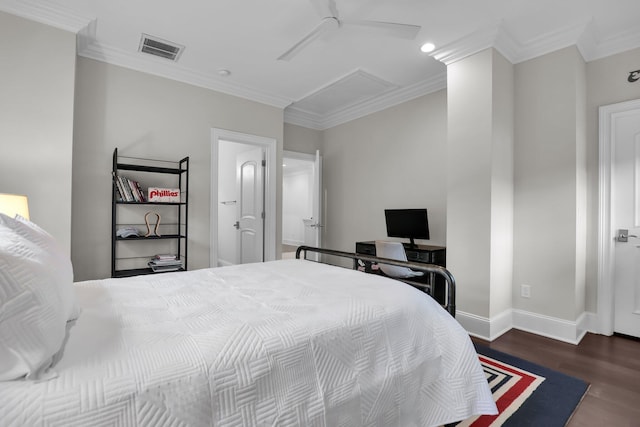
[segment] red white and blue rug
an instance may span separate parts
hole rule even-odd
[[[561,427],[565,426],[588,389],[588,384],[581,380],[486,347],[476,344],[477,351],[498,408],[499,414],[492,416],[481,416],[458,423],[458,427],[519,427],[530,426]]]

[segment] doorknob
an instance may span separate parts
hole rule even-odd
[[[639,236],[628,234],[628,229],[619,229],[616,239],[619,242],[628,242],[628,237],[633,237],[637,238]]]
[[[241,228],[240,227],[240,225],[239,221],[237,221],[232,225],[237,229]]]

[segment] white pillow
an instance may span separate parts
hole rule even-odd
[[[60,351],[64,341],[68,314],[59,289],[53,283],[52,272],[60,269],[56,267],[57,259],[36,243],[30,240],[18,231],[27,226],[0,213],[0,381],[19,379],[20,377],[37,378],[50,366],[53,356]]]
[[[71,261],[65,251],[51,235],[43,229],[34,223],[17,214],[15,218],[14,231],[37,245],[51,257],[53,262],[49,265],[52,282],[57,287],[61,297],[63,306],[62,309],[66,315],[68,320],[73,320],[77,319],[80,313],[80,309],[77,303],[75,292],[73,285],[73,269]]]

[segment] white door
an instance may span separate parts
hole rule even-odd
[[[612,153],[611,199],[612,225],[616,231],[614,257],[614,332],[640,337],[640,108],[616,114],[611,121]]]
[[[237,179],[237,221],[235,225],[237,232],[236,242],[237,254],[236,258],[240,264],[256,262],[262,262],[264,258],[264,184],[263,149],[257,148],[239,154],[236,161]]]
[[[323,222],[322,208],[323,204],[322,191],[322,161],[319,150],[316,151],[314,166],[314,176],[312,202],[312,212],[313,210],[312,222],[309,226],[313,229],[313,233],[309,233],[310,241],[305,241],[305,244],[314,247],[321,247],[322,231],[324,226]]]
[[[310,220],[304,220],[305,231],[304,232],[304,245],[314,247],[321,247],[322,239],[322,234],[324,226],[323,221],[323,198],[322,175],[322,161],[319,150],[317,149],[313,165],[312,206],[312,216]],[[310,253],[307,257],[307,259],[319,261],[319,254],[315,253]]]

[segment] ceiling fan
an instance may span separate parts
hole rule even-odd
[[[421,28],[420,26],[407,24],[364,20],[344,20],[340,19],[335,0],[309,0],[313,5],[322,19],[320,23],[309,33],[276,59],[281,60],[290,60],[309,44],[321,36],[329,32],[338,30],[343,27],[359,27],[365,29],[384,33],[393,37],[413,40],[417,35]]]

